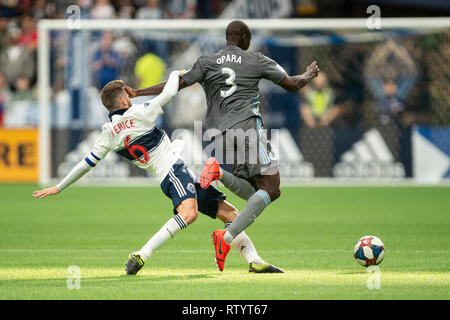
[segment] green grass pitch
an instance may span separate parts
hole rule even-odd
[[[0,185],[0,299],[221,299],[450,299],[450,187],[283,187],[281,198],[270,206],[247,231],[262,258],[285,269],[286,274],[249,274],[247,262],[232,248],[224,272],[218,272],[214,262],[211,234],[214,229],[223,228],[222,222],[200,215],[197,221],[156,252],[137,276],[124,276],[124,267],[128,253],[141,247],[171,216],[171,203],[157,187],[85,187],[73,186],[59,195],[41,200],[32,198],[30,193],[37,188],[31,185]],[[380,237],[386,246],[386,256],[380,267],[380,289],[369,290],[366,283],[370,275],[352,257],[353,246],[359,237],[370,234]],[[67,289],[67,268],[72,265],[79,266],[81,273],[81,289]],[[241,209],[245,203],[227,192],[229,200]]]

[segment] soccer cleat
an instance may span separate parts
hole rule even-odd
[[[126,264],[126,268],[125,270],[128,276],[129,275],[136,275],[139,270],[143,267],[145,262],[137,252],[134,252],[129,255],[129,259]]]
[[[223,238],[224,235],[226,230],[215,230],[212,235],[213,240],[213,244],[215,248],[215,258],[216,264],[219,270],[222,271],[224,270],[225,260],[228,253],[230,249],[230,245],[225,242]]]
[[[281,269],[275,266],[268,263],[264,263],[259,265],[254,263],[250,263],[249,266],[249,273],[283,273],[285,272]]]
[[[220,166],[218,161],[213,157],[212,157],[207,160],[205,164],[205,168],[201,175],[200,180],[200,184],[203,189],[207,189],[210,185],[212,181],[218,180],[220,177]]]

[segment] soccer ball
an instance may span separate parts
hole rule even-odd
[[[367,267],[372,265],[376,265],[380,264],[383,260],[385,255],[385,249],[384,245],[380,239],[374,236],[364,236],[357,241],[354,247],[354,257],[358,263],[359,263],[363,266]]]

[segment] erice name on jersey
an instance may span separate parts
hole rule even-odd
[[[123,130],[124,130],[136,127],[135,126],[134,119],[130,119],[119,123],[112,128],[111,132],[113,137],[114,137],[114,133],[117,134],[118,134]]]

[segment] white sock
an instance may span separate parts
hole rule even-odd
[[[153,251],[157,250],[161,246],[170,239],[173,238],[178,231],[185,228],[187,224],[179,214],[176,214],[173,218],[169,219],[163,227],[155,234],[151,238],[138,253],[142,258],[145,261],[151,256]]]
[[[231,243],[231,246],[235,248],[248,263],[252,263],[261,264],[265,262],[258,254],[250,238],[246,235],[245,230],[235,237]],[[226,228],[229,224],[228,223],[224,225]]]
[[[247,262],[248,263],[252,263],[261,264],[265,262],[259,257],[259,256],[253,244],[250,239],[245,233],[244,231],[237,235],[231,243],[231,247],[232,245],[242,256]]]

